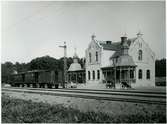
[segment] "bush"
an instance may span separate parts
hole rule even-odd
[[[88,123],[97,122],[105,123],[110,122],[117,123],[124,122],[128,123],[132,122],[141,123],[147,122],[148,123],[156,123],[161,122],[165,123],[166,121],[166,115],[167,114],[158,112],[152,113],[151,114],[144,110],[142,112],[138,112],[134,114],[130,115],[118,115],[120,116],[113,115],[109,115],[102,113],[88,112],[84,113],[74,109],[70,108],[66,108],[61,105],[55,105],[53,106],[49,104],[45,103],[37,103],[30,101],[32,100],[27,101],[23,100],[10,98],[9,96],[2,95],[2,122],[5,123],[55,123],[80,122]]]

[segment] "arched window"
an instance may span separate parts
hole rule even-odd
[[[142,71],[143,70],[139,69],[138,74],[138,79],[142,79]]]
[[[90,71],[88,71],[88,80],[90,80]]]
[[[141,49],[140,51],[139,49],[138,54],[138,60],[142,60],[142,54],[143,54]]]
[[[98,61],[98,52],[96,50],[96,61]]]
[[[91,53],[89,53],[89,61],[91,64]]]
[[[100,79],[100,72],[101,71],[97,70],[97,79]]]
[[[95,72],[94,70],[92,74],[93,80],[95,79]]]
[[[146,79],[150,79],[150,70],[147,70],[146,73]]]

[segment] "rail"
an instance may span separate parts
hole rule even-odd
[[[73,97],[89,99],[105,100],[114,101],[128,102],[139,103],[153,104],[157,104],[166,105],[166,95],[164,94],[162,95],[158,94],[154,93],[156,94],[150,93],[152,94],[146,93],[148,94],[140,93],[133,94],[131,93],[113,92],[102,91],[86,90],[68,90],[60,89],[56,90],[44,89],[26,88],[23,89],[19,88],[2,88],[2,92],[16,92],[31,93],[47,95],[62,96],[69,97]]]

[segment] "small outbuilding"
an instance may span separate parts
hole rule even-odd
[[[85,74],[85,69],[82,69],[80,64],[78,62],[78,57],[76,53],[76,50],[73,57],[73,62],[70,66],[68,70],[67,76],[68,78],[68,82],[81,83],[85,83],[85,77],[86,79]]]

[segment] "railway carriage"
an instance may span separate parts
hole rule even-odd
[[[14,74],[10,76],[8,80],[9,80],[9,83],[13,86],[17,86],[18,87],[22,85],[23,83],[23,81],[22,74]]]
[[[21,72],[23,73],[15,74],[11,75],[11,77],[10,82],[12,86],[19,87],[26,87],[43,88],[58,88],[60,84],[61,86],[63,82],[63,73],[61,71],[51,70],[52,71],[48,70],[32,70],[34,71]]]

